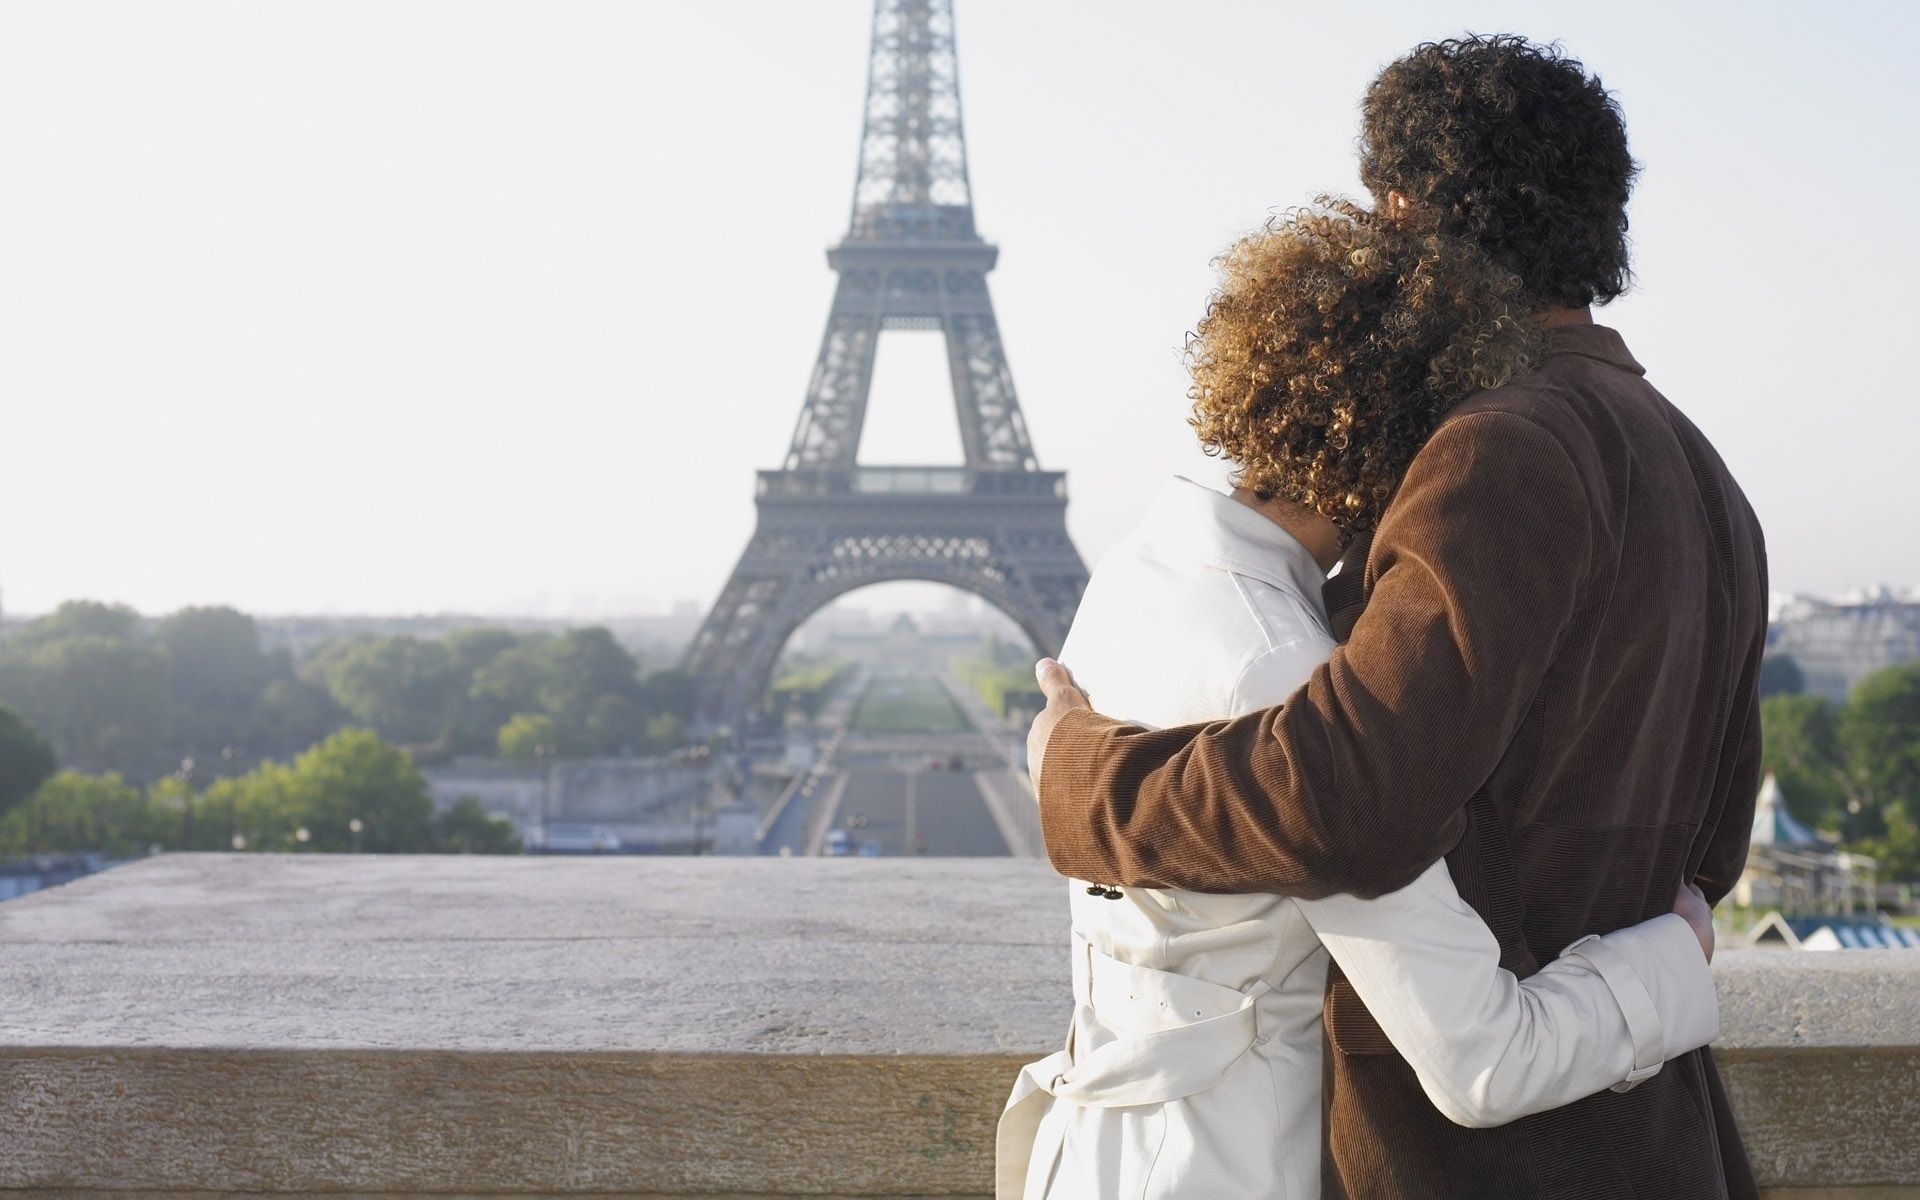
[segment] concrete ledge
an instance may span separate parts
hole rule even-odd
[[[994,1121],[1016,1065],[1055,1046],[1067,1020],[1064,885],[1043,863],[1011,860],[597,859],[165,855],[0,906],[0,1195],[350,1194],[908,1197],[983,1196],[989,1187]],[[1725,1034],[1719,1056],[1754,1158],[1774,1200],[1920,1197],[1920,954],[1742,952],[1718,963]]]

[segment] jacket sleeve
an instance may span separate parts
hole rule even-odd
[[[1582,601],[1594,540],[1588,497],[1567,451],[1539,424],[1513,411],[1481,411],[1449,420],[1418,455],[1374,540],[1369,566],[1376,578],[1370,601],[1348,640],[1285,704],[1224,722],[1149,731],[1084,711],[1071,712],[1052,732],[1043,761],[1038,800],[1049,857],[1060,872],[1078,878],[1214,892],[1270,892],[1311,897],[1345,891],[1374,897],[1410,883],[1459,839],[1465,804],[1496,766],[1540,686],[1563,632]]]
[[[1740,739],[1729,791],[1719,819],[1709,836],[1709,841],[1694,880],[1700,887],[1710,905],[1717,905],[1732,889],[1743,870],[1749,852],[1753,821],[1761,779],[1762,744],[1757,689],[1751,696],[1744,719],[1736,728],[1735,735]]]
[[[1442,860],[1405,888],[1372,901],[1341,895],[1300,903],[1301,910],[1397,1051],[1407,1060],[1434,1106],[1456,1124],[1486,1128],[1563,1105],[1607,1088],[1624,1091],[1658,1071],[1662,1061],[1709,1043],[1719,1032],[1713,975],[1687,921],[1670,913],[1599,938],[1583,939],[1523,982],[1501,968],[1498,942],[1476,912],[1461,899]]]
[[[1717,822],[1702,834],[1709,839],[1694,880],[1700,887],[1710,905],[1717,905],[1735,885],[1747,861],[1762,770],[1763,745],[1758,678],[1764,652],[1767,623],[1764,610],[1756,614],[1757,633],[1744,658],[1740,711],[1729,731],[1732,768]],[[1758,604],[1765,606],[1768,589],[1768,571],[1757,519],[1743,506],[1755,551],[1758,582],[1755,591]]]

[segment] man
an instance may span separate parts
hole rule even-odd
[[[1476,241],[1523,279],[1554,342],[1543,367],[1456,407],[1417,455],[1373,536],[1350,545],[1327,596],[1341,646],[1285,704],[1231,721],[1147,732],[1094,714],[1058,664],[1041,664],[1049,702],[1028,743],[1049,855],[1064,875],[1116,884],[1223,892],[1377,896],[1406,885],[1443,855],[1461,892],[1500,937],[1503,965],[1525,976],[1585,932],[1616,930],[1665,912],[1677,884],[1695,882],[1717,903],[1743,865],[1760,760],[1757,679],[1765,632],[1766,560],[1757,519],[1707,441],[1647,383],[1618,334],[1592,323],[1589,306],[1615,299],[1628,284],[1625,205],[1634,171],[1619,110],[1597,80],[1555,50],[1505,36],[1428,44],[1386,68],[1365,97],[1362,175],[1378,204]],[[1336,970],[1326,997],[1326,1194],[1356,1197],[1753,1197],[1758,1195],[1708,1052],[1692,1051],[1628,1092],[1608,1092],[1491,1131],[1455,1127],[1423,1097],[1416,1077]]]

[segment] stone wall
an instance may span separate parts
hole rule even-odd
[[[1055,1044],[1066,1020],[1064,886],[1041,862],[1008,860],[582,859],[183,854],[160,856],[0,906],[0,1195],[321,1193],[533,1196],[601,1192],[647,1197],[980,1197],[989,1187],[993,1122],[1016,1065]],[[1717,966],[1725,1031],[1718,1053],[1754,1158],[1774,1200],[1920,1196],[1920,953],[1724,951]]]

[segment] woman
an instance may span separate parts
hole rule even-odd
[[[1456,891],[1443,860],[1402,891],[1375,899],[1212,895],[1075,881],[1070,891],[1075,1009],[1065,1049],[1022,1070],[1000,1125],[996,1195],[1005,1198],[1181,1197],[1302,1199],[1319,1196],[1321,1008],[1330,953],[1439,1109],[1462,1125],[1497,1125],[1613,1086],[1622,1091],[1718,1032],[1705,901],[1683,889],[1673,914],[1575,946],[1523,983],[1500,969],[1496,939]],[[1205,446],[1237,463],[1233,496],[1176,479],[1095,572],[1061,656],[1103,712],[1157,728],[1227,717],[1281,703],[1332,650],[1319,587],[1345,539],[1377,522],[1414,453],[1454,403],[1525,372],[1544,346],[1518,281],[1470,248],[1338,202],[1324,202],[1237,244],[1222,260],[1222,284],[1190,350],[1195,427]]]

